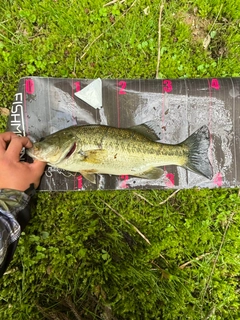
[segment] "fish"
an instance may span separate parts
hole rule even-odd
[[[118,175],[128,175],[141,178],[150,179],[158,179],[165,173],[161,167],[169,165],[174,165],[179,166],[203,176],[211,180],[213,175],[212,172],[212,167],[208,157],[208,152],[210,141],[210,135],[207,125],[202,126],[184,141],[178,144],[164,144],[159,142],[159,138],[152,128],[144,124],[139,125],[129,128],[118,128],[105,125],[96,125],[78,125],[69,127],[56,132],[45,137],[38,142],[33,143],[32,148],[27,149],[27,153],[31,158],[46,162],[51,166],[66,170],[73,172],[78,172],[85,178],[92,183],[96,183],[96,174]]]

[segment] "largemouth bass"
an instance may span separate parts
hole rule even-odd
[[[180,166],[204,176],[210,180],[212,177],[212,168],[208,158],[209,138],[209,131],[207,126],[203,126],[184,141],[176,145],[163,144],[156,141],[158,138],[154,132],[146,126],[142,125],[127,129],[122,128],[118,128],[102,125],[87,125],[83,126],[74,126],[64,129],[45,137],[42,141],[34,143],[32,148],[27,150],[28,155],[35,159],[46,162],[51,166],[79,173],[89,181],[95,184],[95,174],[124,175],[130,175],[142,178],[153,179],[157,179],[163,174],[163,170],[159,166],[174,165]]]

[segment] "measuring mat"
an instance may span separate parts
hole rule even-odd
[[[240,78],[190,79],[137,80],[119,79],[73,79],[28,77],[20,79],[17,93],[15,94],[7,129],[19,135],[29,136],[32,141],[37,141],[44,137],[57,131],[73,125],[101,124],[121,128],[129,128],[149,121],[154,122],[160,136],[159,143],[176,144],[183,141],[203,125],[207,125],[210,132],[210,144],[208,154],[213,170],[213,178],[210,180],[198,174],[177,166],[169,166],[163,167],[164,173],[158,180],[149,180],[126,175],[119,176],[101,175],[96,175],[96,184],[90,183],[79,174],[47,166],[40,185],[39,190],[65,191],[70,190],[91,190],[104,189],[108,190],[123,189],[161,189],[172,188],[179,189],[197,187],[203,188],[226,187],[235,187],[240,185],[240,166],[238,162],[240,158]],[[27,156],[22,155],[23,160],[28,161]]]

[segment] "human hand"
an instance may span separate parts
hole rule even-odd
[[[34,187],[37,188],[40,182],[41,175],[42,175],[46,164],[47,163],[35,160],[31,163],[20,161],[20,153],[23,147],[28,148],[32,147],[32,142],[26,137],[20,137],[15,134],[11,132],[0,133],[0,189],[4,188],[15,189],[20,191],[24,191],[29,188],[30,184],[34,182]]]

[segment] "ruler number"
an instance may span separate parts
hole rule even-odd
[[[172,81],[170,80],[164,80],[163,83],[163,91],[168,93],[172,91]]]
[[[78,189],[82,189],[83,184],[83,180],[81,175],[77,177],[77,185]]]
[[[128,188],[127,182],[129,178],[129,176],[127,175],[121,175],[120,177],[121,185],[120,183],[121,188],[126,189],[124,188]]]
[[[120,81],[118,85],[120,86],[119,93],[119,94],[123,95],[121,94],[126,94],[126,91],[125,91],[127,83],[125,82],[127,81]]]
[[[175,175],[172,173],[167,173],[166,176],[168,180],[166,183],[166,186],[170,188],[174,186],[175,184]]]
[[[75,83],[74,81],[74,86],[76,90],[76,92],[80,91],[81,88],[80,83],[81,82],[77,81]]]
[[[25,90],[27,94],[34,94],[35,89],[34,82],[32,79],[27,79],[25,82]]]
[[[220,85],[218,81],[218,79],[212,79],[211,82],[211,87],[217,90],[221,89],[220,88]]]

